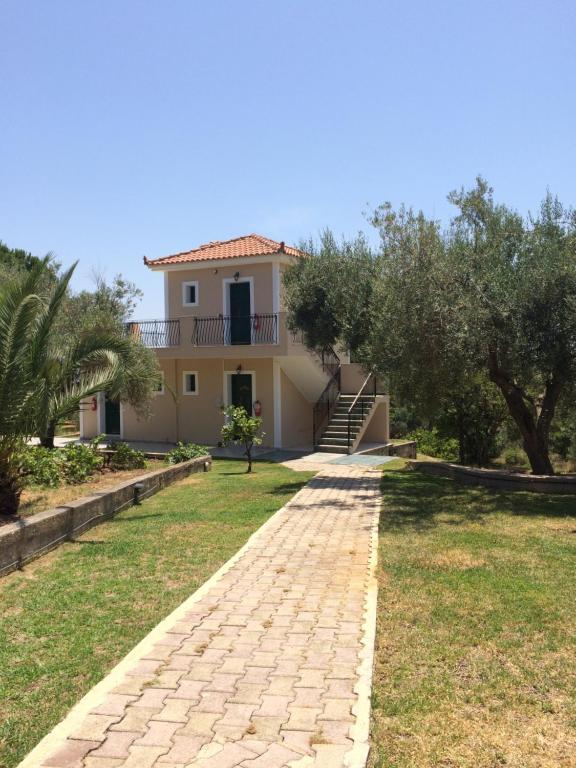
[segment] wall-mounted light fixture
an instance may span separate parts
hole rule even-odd
[[[242,366],[241,364],[237,366],[236,373],[239,374],[240,374],[242,370]]]
[[[215,275],[218,274],[218,270],[216,267],[213,271],[214,276]]]
[[[237,282],[238,282],[240,275],[239,271],[234,274],[234,281]]]

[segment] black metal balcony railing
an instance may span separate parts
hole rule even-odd
[[[254,314],[245,316],[219,316],[199,318],[195,318],[192,339],[192,344],[196,346],[247,345],[278,344],[278,314]]]
[[[159,348],[174,347],[180,345],[180,322],[177,318],[172,320],[158,320],[126,323],[126,327],[127,333],[142,342],[146,347],[155,348]]]

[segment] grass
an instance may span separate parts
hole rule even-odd
[[[42,511],[56,507],[90,494],[102,491],[115,486],[125,481],[165,467],[165,462],[158,460],[147,460],[145,468],[128,470],[106,471],[97,473],[81,484],[69,485],[64,484],[56,488],[51,488],[36,486],[25,487],[22,494],[19,514],[24,517],[32,515]]]
[[[2,617],[0,624],[0,767],[11,768],[66,714],[70,707],[114,666],[131,648],[221,566],[273,512],[282,506],[309,478],[312,473],[296,473],[279,465],[259,461],[252,475],[245,475],[243,462],[215,461],[211,473],[194,475],[98,527],[0,582]]]
[[[386,465],[382,483],[384,501],[380,532],[379,569],[380,592],[373,695],[371,768],[495,768],[500,765],[517,768],[547,768],[576,765],[576,567],[576,498],[523,493],[509,494],[461,486],[448,479],[436,478]]]

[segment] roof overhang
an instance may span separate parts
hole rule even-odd
[[[246,257],[221,258],[200,260],[196,259],[191,261],[172,264],[152,263],[147,264],[148,268],[152,271],[164,272],[197,270],[209,268],[220,268],[260,264],[270,264],[274,263],[290,265],[295,263],[300,257],[277,252],[269,255],[265,254],[256,256]]]

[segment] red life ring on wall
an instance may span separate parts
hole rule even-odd
[[[257,417],[260,417],[262,412],[262,408],[261,404],[259,400],[256,400],[253,404],[254,415]]]
[[[93,411],[97,411],[97,399],[94,395],[91,400],[90,410]]]

